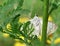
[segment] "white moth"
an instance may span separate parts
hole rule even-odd
[[[34,35],[38,35],[36,36],[42,35],[42,25],[43,19],[42,18],[38,18],[36,15],[34,18],[30,20],[31,24],[33,24],[34,28],[34,31],[31,33]],[[57,28],[56,24],[52,22],[50,22],[48,21],[47,31],[47,35],[49,35],[55,32]]]

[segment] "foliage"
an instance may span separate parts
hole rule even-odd
[[[14,39],[18,39],[23,42],[27,44],[29,46],[40,46],[41,44],[41,42],[37,36],[31,35],[34,30],[33,26],[32,24],[31,26],[29,21],[25,23],[20,23],[18,22],[19,18],[23,15],[30,16],[28,17],[32,18],[36,15],[35,14],[38,16],[43,16],[44,15],[43,11],[44,11],[43,7],[44,9],[44,3],[43,5],[44,1],[42,0],[12,0],[14,1],[10,0],[1,0],[3,1],[0,0],[0,31],[4,33],[8,33],[10,36],[11,37]],[[51,15],[53,19],[53,21],[57,24],[58,28],[56,32],[58,33],[54,33],[54,37],[51,39],[55,39],[55,35],[59,34],[58,35],[59,35],[60,29],[59,30],[60,24],[60,20],[59,22],[60,15],[59,17],[60,13],[59,14],[60,10],[60,5],[59,7],[60,3],[60,0],[56,1],[58,0],[52,0],[54,1],[50,0],[49,1],[49,6],[48,15]],[[9,22],[11,26],[11,29],[7,29],[7,27],[6,27]],[[24,38],[23,40],[20,36],[23,36]],[[29,27],[30,26],[32,27]],[[56,37],[57,37],[57,36],[56,35]],[[58,37],[59,37],[60,36],[58,36]],[[52,45],[53,45],[53,44],[52,43]]]

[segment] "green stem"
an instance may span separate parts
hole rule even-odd
[[[48,16],[49,4],[49,0],[44,0],[44,11],[43,22],[42,33],[42,46],[46,46],[46,42],[47,36],[47,30],[48,18],[49,14]]]

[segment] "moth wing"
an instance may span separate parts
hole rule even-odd
[[[57,29],[57,25],[56,24],[52,22],[48,22],[47,33],[47,35],[53,34]]]
[[[40,23],[41,19],[40,19],[36,16],[31,20],[30,19],[31,24],[33,24],[35,30],[31,33],[34,35],[38,35],[36,36],[40,35],[41,29],[41,21]]]

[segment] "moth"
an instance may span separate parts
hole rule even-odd
[[[30,20],[31,24],[33,24],[34,30],[32,33],[34,35],[38,35],[36,36],[42,35],[42,31],[43,19],[42,18],[38,18],[36,15],[34,18]],[[47,30],[47,35],[53,34],[57,29],[57,25],[55,23],[48,21]]]

